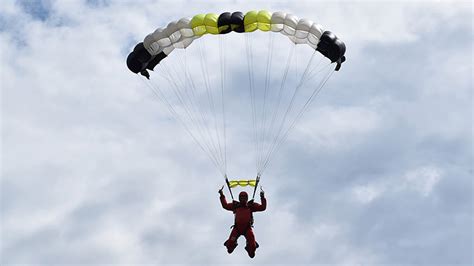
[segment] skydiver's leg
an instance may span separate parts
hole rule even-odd
[[[224,244],[227,248],[227,250],[229,254],[233,252],[233,251],[237,246],[237,240],[239,236],[239,235],[238,231],[236,227],[234,227],[231,232],[228,240],[226,240]]]
[[[256,243],[254,234],[252,228],[249,228],[246,232],[245,234],[246,242],[247,243],[245,249],[247,250],[249,257],[253,258],[255,255],[255,251],[257,247],[257,243]]]

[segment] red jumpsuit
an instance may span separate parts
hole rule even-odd
[[[248,202],[244,201],[244,204],[235,200],[231,203],[227,203],[225,196],[221,193],[220,200],[223,208],[233,212],[235,216],[234,226],[230,234],[229,239],[223,244],[227,247],[229,254],[233,251],[237,245],[237,240],[241,235],[245,236],[247,244],[245,248],[248,252],[249,256],[253,258],[258,244],[256,243],[254,234],[252,229],[253,219],[253,212],[265,211],[267,203],[266,200],[262,192],[261,197],[261,204],[256,203],[252,201]]]

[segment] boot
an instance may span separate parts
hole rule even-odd
[[[254,258],[255,254],[255,250],[250,251],[247,245],[245,248],[246,252],[247,251],[250,258]]]
[[[231,242],[230,240],[226,240],[228,241],[225,241],[224,246],[228,247],[227,248],[227,252],[230,254],[234,251],[238,244],[235,242]]]

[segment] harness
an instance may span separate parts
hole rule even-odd
[[[239,234],[241,235],[245,235],[249,229],[253,228],[254,220],[253,213],[254,212],[250,211],[250,219],[248,224],[244,231],[242,233],[239,229]],[[236,228],[236,214],[235,216],[236,210],[237,208],[241,208],[240,203],[238,202],[234,202],[234,209],[235,207],[234,213],[235,217],[234,218],[234,225],[233,225],[229,228],[233,229],[235,226]],[[247,208],[248,208],[250,209],[251,208],[247,206]]]

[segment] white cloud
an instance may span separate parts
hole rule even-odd
[[[443,175],[441,170],[436,167],[430,166],[423,166],[425,167],[420,167],[413,170],[407,172],[403,177],[404,184],[408,189],[412,189],[420,193],[423,197],[429,196],[434,188],[440,181]]]
[[[2,264],[32,263],[37,264],[131,264],[168,263],[205,264],[250,263],[241,244],[234,255],[227,255],[222,244],[229,232],[233,215],[220,209],[216,192],[223,180],[178,124],[170,119],[165,107],[152,101],[149,93],[125,67],[125,57],[135,42],[168,21],[206,11],[246,10],[263,7],[273,10],[283,10],[316,20],[335,32],[346,41],[348,48],[347,68],[333,82],[291,136],[290,152],[283,152],[274,165],[273,176],[263,177],[270,204],[267,212],[256,215],[256,236],[261,245],[253,264],[295,263],[370,264],[397,262],[397,252],[405,251],[396,245],[388,253],[380,253],[377,245],[363,242],[374,235],[390,243],[392,239],[414,243],[426,243],[429,251],[446,250],[463,262],[473,261],[457,232],[468,228],[462,222],[456,229],[448,228],[438,216],[472,216],[471,210],[451,198],[473,190],[463,185],[470,167],[465,161],[468,154],[461,148],[472,142],[472,135],[466,136],[469,123],[464,112],[472,81],[465,78],[472,68],[467,61],[462,68],[427,66],[419,70],[409,89],[393,82],[402,80],[404,66],[431,58],[435,61],[446,58],[439,55],[439,44],[428,38],[423,56],[411,61],[401,57],[392,65],[380,67],[388,75],[378,75],[368,62],[386,61],[385,51],[400,51],[441,29],[454,39],[463,27],[469,28],[470,20],[464,20],[467,4],[437,3],[315,3],[311,1],[294,3],[237,1],[224,3],[180,2],[144,1],[114,2],[102,7],[90,7],[79,1],[57,1],[52,3],[51,17],[42,22],[28,14],[15,1],[5,1],[0,11],[0,68],[2,97],[1,118],[2,125],[1,220]],[[441,204],[420,210],[406,206],[393,221],[403,223],[415,212],[433,223],[440,236],[432,241],[430,229],[417,228],[415,222],[406,227],[418,233],[407,236],[384,223],[365,228],[384,218],[370,212],[374,208],[397,207],[393,202],[407,197],[420,206],[435,196]],[[233,175],[248,176],[253,173],[253,160],[248,152],[252,143],[241,143],[235,140]],[[451,43],[449,63],[457,66],[466,56],[461,38]],[[450,258],[427,252],[419,256],[428,264],[443,259],[449,265]],[[309,200],[301,211],[297,205],[306,192],[318,199],[316,206]],[[245,73],[247,63],[234,52],[235,67]],[[313,156],[325,157],[316,167],[311,165]],[[394,92],[417,91],[406,98]],[[356,93],[365,99],[364,104],[355,103]],[[346,81],[347,87],[336,88],[340,81]],[[286,192],[297,183],[298,191]],[[328,179],[312,178],[327,173]],[[305,177],[301,180],[292,179],[294,174]],[[448,20],[452,27],[443,27]],[[390,88],[393,94],[383,94]],[[376,168],[382,159],[386,163]]]
[[[293,141],[304,141],[310,149],[320,148],[330,150],[339,149],[341,150],[350,149],[365,139],[370,138],[373,133],[383,126],[380,114],[375,110],[369,107],[358,106],[356,107],[338,107],[326,106],[324,107],[315,107],[313,111],[307,113],[304,120],[297,127],[291,137]]]
[[[424,165],[415,168],[406,170],[401,176],[389,176],[364,184],[355,184],[351,189],[352,198],[363,204],[367,204],[375,202],[381,198],[389,196],[408,195],[405,193],[413,193],[422,197],[427,197],[432,196],[432,192],[443,177],[443,171],[438,167],[430,165]]]
[[[380,194],[384,192],[383,189],[373,185],[367,185],[363,186],[357,186],[353,188],[353,193],[355,198],[362,203],[369,203],[374,200],[378,197],[380,196]]]
[[[321,224],[316,224],[313,229],[314,236],[317,238],[318,242],[330,240],[341,235],[343,233],[342,231],[337,224],[333,224],[319,223]]]

